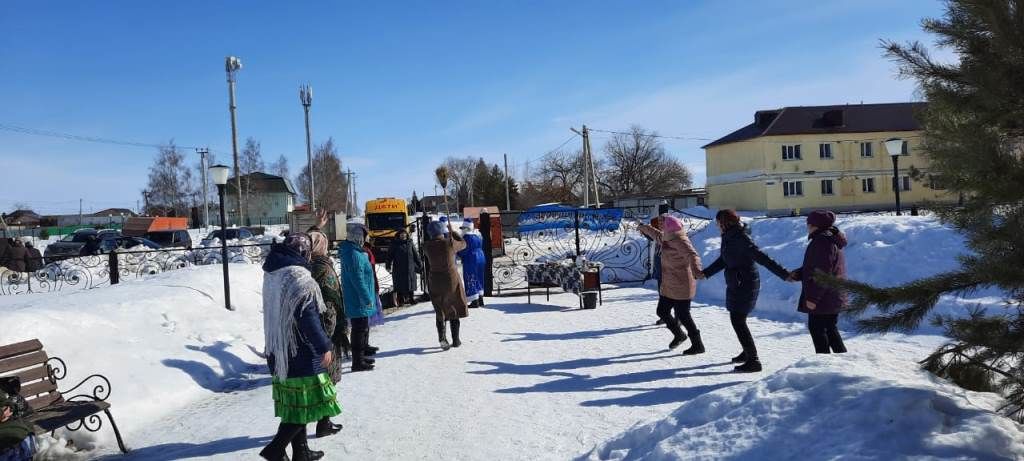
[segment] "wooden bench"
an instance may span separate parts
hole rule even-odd
[[[52,433],[62,427],[75,431],[84,428],[92,433],[101,430],[102,422],[99,413],[104,413],[110,423],[121,451],[127,453],[120,433],[110,413],[110,405],[106,400],[110,394],[110,381],[98,373],[89,376],[67,391],[59,392],[57,383],[65,377],[67,369],[63,360],[57,357],[49,357],[38,338],[0,347],[0,377],[19,376],[21,383],[20,394],[34,411],[25,420],[32,425],[36,434]],[[73,393],[79,389],[88,390],[91,385],[91,393]]]

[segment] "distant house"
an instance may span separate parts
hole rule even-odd
[[[125,208],[108,208],[91,214],[88,216],[99,217],[134,217],[138,216],[135,212],[129,209]]]
[[[928,174],[928,162],[920,150],[922,128],[915,115],[926,103],[873,104],[796,107],[756,111],[752,122],[704,146],[706,154],[708,203],[712,207],[766,212],[770,214],[788,214],[794,211],[827,208],[835,210],[889,209],[895,208],[895,187],[899,187],[903,205],[925,202],[952,202],[957,198],[944,190],[942,178]],[[899,168],[898,179],[894,181],[892,160],[884,142],[891,139],[903,140],[902,147],[897,154]],[[911,177],[912,168],[925,174],[920,177]]]
[[[445,196],[441,195],[433,195],[429,196],[425,196],[420,199],[420,206],[424,213],[434,213],[445,212]],[[455,205],[453,198],[449,197],[448,200],[448,206],[451,207],[453,212],[458,212]]]
[[[246,218],[254,221],[263,218],[283,219],[291,212],[295,210],[295,201],[297,194],[291,182],[286,178],[261,172],[256,172],[240,176],[247,211]],[[225,200],[226,206],[232,216],[237,217],[237,192],[234,186],[236,182],[235,178],[229,178]]]
[[[40,225],[41,218],[38,214],[31,210],[17,210],[4,216],[4,221],[8,226],[31,227],[36,227]]]

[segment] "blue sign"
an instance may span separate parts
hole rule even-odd
[[[623,210],[618,208],[596,209],[584,209],[555,205],[545,205],[532,208],[522,213],[519,217],[517,222],[518,232],[522,233],[554,229],[570,230],[575,228],[575,223],[578,215],[580,229],[596,231],[614,231],[619,230],[623,216]]]

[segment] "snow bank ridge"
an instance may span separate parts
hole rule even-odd
[[[897,363],[872,353],[825,356],[804,359],[761,380],[708,393],[682,405],[666,419],[634,427],[578,459],[585,460],[818,459],[1024,459],[1024,443],[1019,438],[1021,426],[993,412],[998,404],[997,395],[968,392],[918,369],[913,362]]]

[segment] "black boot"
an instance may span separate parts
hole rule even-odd
[[[691,347],[684,351],[682,355],[694,355],[701,354],[705,352],[705,348],[702,342],[701,336],[699,331],[695,331],[690,335],[691,343]]]
[[[481,307],[485,306],[485,303],[484,298],[482,295],[479,299],[479,306]]]
[[[746,362],[747,360],[746,352],[744,351],[737,355],[738,356],[732,358],[730,362],[735,363],[741,364]]]
[[[379,350],[379,348],[378,347],[370,346],[366,346],[364,351],[364,355],[367,356],[372,356],[376,355]]]
[[[437,320],[436,324],[440,346],[444,351],[450,350],[451,346],[448,341],[447,337],[446,328],[444,320]]]
[[[452,337],[452,347],[459,347],[463,344],[460,339],[460,319],[455,319],[450,322],[451,323]]]
[[[288,445],[295,437],[300,430],[304,430],[304,426],[295,424],[281,423],[277,433],[272,440],[259,454],[263,458],[270,461],[290,461],[285,450]]]
[[[291,441],[292,451],[292,456],[294,461],[313,461],[318,460],[324,457],[324,452],[309,450],[304,426],[301,432]]]
[[[335,424],[327,417],[326,417],[317,422],[316,429],[315,433],[317,438],[321,438],[336,434],[342,430],[343,426],[340,424]]]
[[[738,372],[749,373],[758,372],[762,371],[762,364],[756,356],[752,358],[748,358],[746,362],[741,365],[735,367],[734,371]]]

